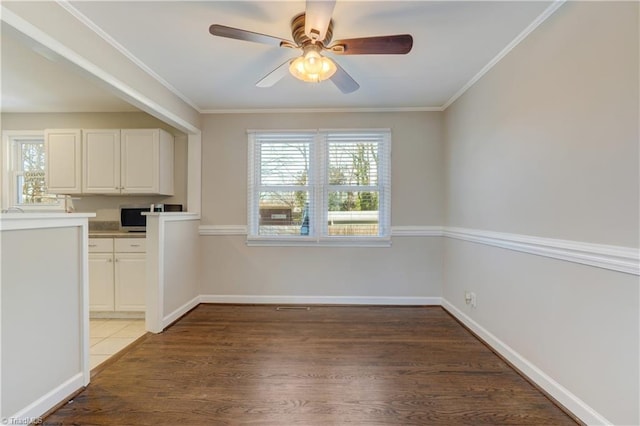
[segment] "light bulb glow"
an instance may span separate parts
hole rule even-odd
[[[306,46],[303,56],[297,58],[291,62],[289,70],[292,75],[301,80],[307,82],[317,82],[325,80],[331,77],[336,72],[337,68],[334,62],[330,59],[319,54],[320,48],[314,45]]]

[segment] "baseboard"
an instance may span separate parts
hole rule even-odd
[[[84,375],[81,371],[75,375],[21,410],[9,416],[3,415],[3,422],[6,418],[8,424],[26,424],[24,420],[29,420],[28,424],[40,424],[39,419],[52,408],[66,399],[80,389],[84,387],[83,382]]]
[[[95,311],[90,313],[90,319],[145,319],[145,312],[119,312]]]
[[[509,346],[457,308],[446,299],[442,298],[442,307],[461,322],[529,379],[546,392],[559,403],[585,423],[591,425],[608,425],[613,424],[575,395],[561,385]]]
[[[441,305],[441,297],[381,297],[359,296],[291,296],[283,295],[273,296],[251,295],[201,295],[199,299],[200,303],[227,303],[250,304],[314,304],[337,305],[395,305],[414,306]]]
[[[192,299],[181,306],[166,316],[162,320],[161,329],[164,330],[170,325],[188,312],[192,309],[196,307],[200,302],[200,296],[197,296]]]

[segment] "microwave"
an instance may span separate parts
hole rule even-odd
[[[120,207],[120,228],[122,231],[133,232],[146,232],[146,216],[141,214],[145,212],[150,212],[152,207],[154,212],[174,211],[182,211],[182,204],[159,204],[153,205],[124,205]]]

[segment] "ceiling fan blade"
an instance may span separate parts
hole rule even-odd
[[[305,34],[312,40],[317,40],[321,41],[325,39],[328,26],[331,20],[333,11],[335,6],[335,0],[306,0],[305,23]]]
[[[212,35],[217,36],[247,41],[279,46],[290,47],[296,47],[295,43],[288,40],[282,39],[276,37],[263,34],[240,29],[217,24],[214,24],[209,27],[209,31]]]
[[[327,49],[336,54],[343,55],[372,54],[406,54],[411,51],[413,43],[412,35],[406,34],[398,35],[380,36],[337,40],[331,45]]]
[[[345,94],[351,93],[359,89],[360,86],[338,63],[334,61],[337,69],[333,76],[329,79]]]
[[[293,59],[289,59],[268,74],[256,83],[256,86],[262,88],[271,87],[283,78],[289,71],[289,66],[292,60]]]

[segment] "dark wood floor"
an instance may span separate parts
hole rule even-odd
[[[273,306],[201,305],[163,333],[147,337],[94,377],[88,388],[45,420],[46,425],[74,424],[79,425],[237,425],[241,424],[304,425],[380,424],[391,425],[560,425],[577,424],[439,307],[313,307],[309,310],[278,310]]]

